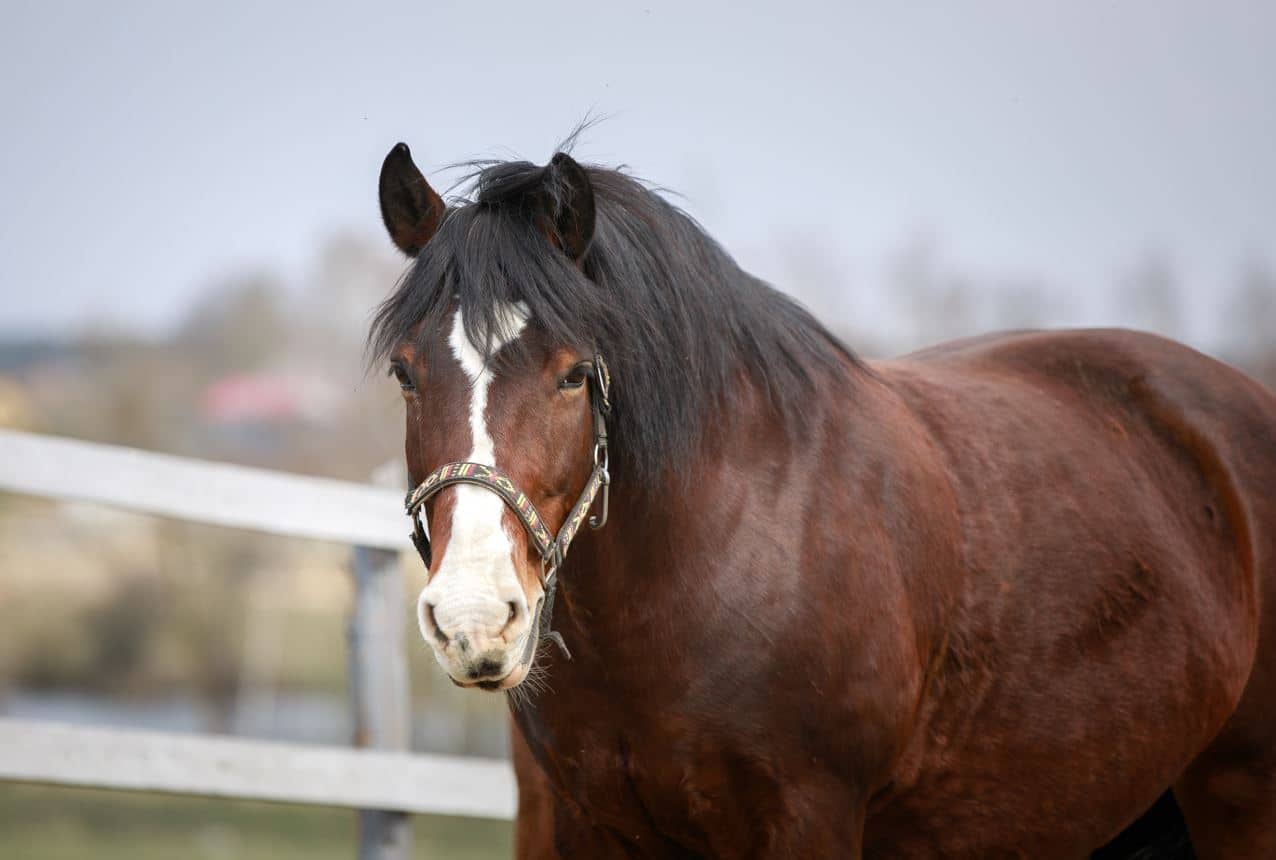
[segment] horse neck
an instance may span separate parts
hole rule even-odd
[[[579,671],[587,678],[598,663],[624,664],[636,648],[653,657],[653,650],[674,649],[696,628],[700,631],[723,621],[724,601],[704,581],[728,572],[734,555],[751,552],[754,544],[769,539],[748,525],[768,485],[809,479],[801,468],[795,468],[795,450],[801,443],[789,438],[780,419],[757,392],[757,402],[735,397],[732,415],[713,416],[705,425],[711,428],[689,463],[671,469],[659,486],[635,489],[620,474],[612,486],[610,519],[604,529],[586,535],[562,572],[559,595],[562,608],[554,615],[568,644],[579,658],[554,673]],[[828,417],[818,403],[804,420],[817,424]]]

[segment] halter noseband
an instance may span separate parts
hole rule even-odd
[[[610,484],[608,442],[605,420],[611,412],[609,371],[601,355],[595,354],[587,379],[593,423],[593,468],[584,488],[556,536],[552,536],[530,499],[501,471],[492,465],[461,461],[444,464],[432,472],[406,496],[405,511],[413,522],[412,540],[428,570],[432,562],[431,544],[419,514],[424,503],[447,487],[456,484],[471,484],[493,491],[516,514],[541,558],[541,582],[545,596],[539,608],[540,635],[556,643],[569,660],[570,654],[560,634],[551,629],[557,572],[564,560],[569,546],[601,491],[602,498],[600,515],[588,517],[591,529],[600,529],[607,521]]]

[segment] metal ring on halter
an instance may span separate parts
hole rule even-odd
[[[541,557],[541,571],[540,582],[542,587],[546,587],[550,579],[555,575],[563,560],[563,554],[561,546],[555,542],[547,553]]]

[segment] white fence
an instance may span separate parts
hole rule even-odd
[[[516,790],[511,769],[502,761],[406,753],[409,701],[402,645],[402,604],[396,553],[410,544],[399,490],[168,456],[132,449],[36,435],[0,428],[0,489],[56,499],[85,500],[184,520],[352,544],[356,592],[350,631],[350,684],[356,734],[370,749],[334,748],[0,719],[0,779],[77,786],[153,791],[348,807],[361,810],[360,857],[401,860],[410,852],[409,812],[510,819],[515,812]]]

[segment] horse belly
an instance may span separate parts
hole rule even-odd
[[[1253,657],[1253,640],[1245,634],[1245,608],[1225,586],[1229,571],[1202,572],[1211,564],[1200,558],[1188,566],[1147,574],[1145,600],[1133,590],[1103,591],[1088,623],[1046,625],[1054,635],[1015,637],[1019,655],[998,657],[981,650],[987,642],[950,642],[943,679],[926,709],[924,727],[904,757],[903,780],[877,798],[866,826],[866,856],[917,857],[979,856],[1082,857],[1112,838],[1158,798],[1217,734],[1241,696]],[[1028,613],[1025,630],[1041,620]],[[1128,582],[1127,576],[1095,581]]]

